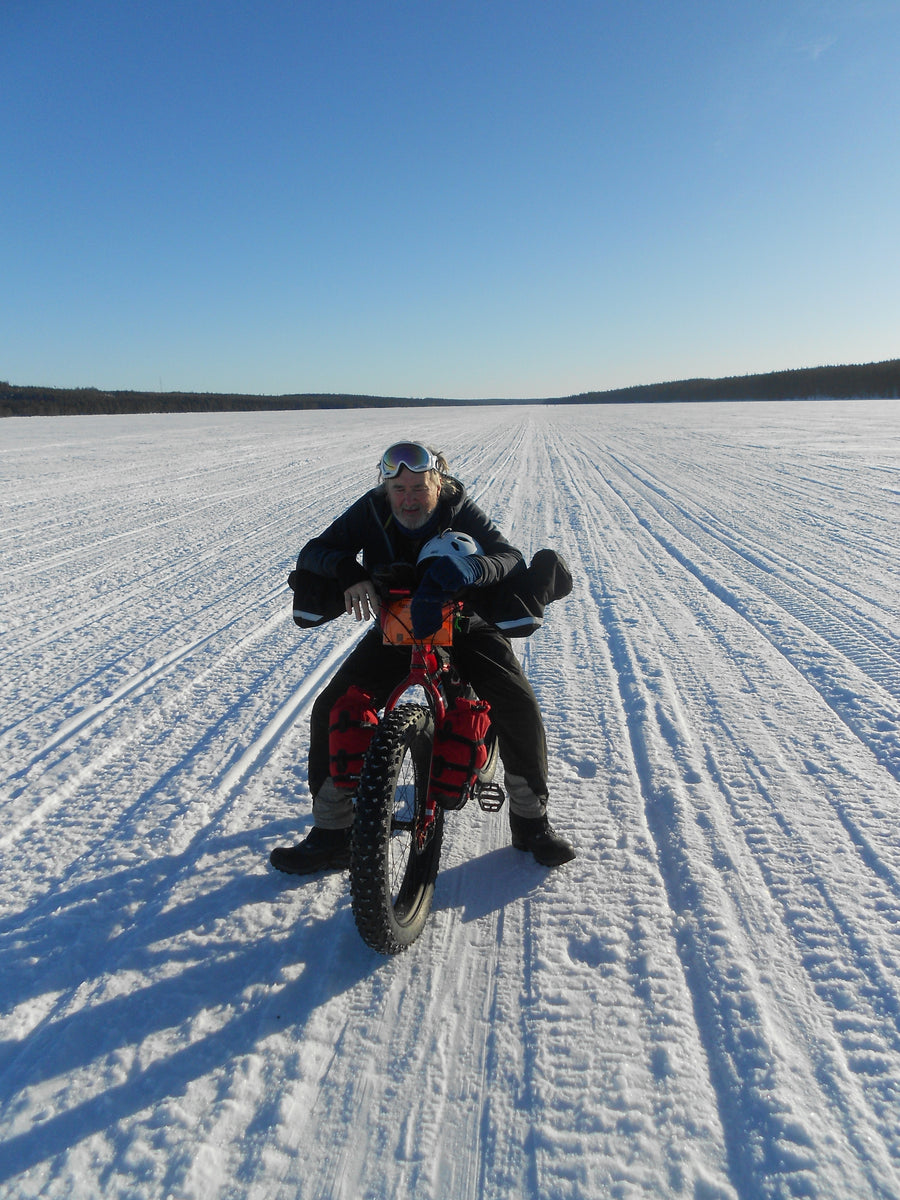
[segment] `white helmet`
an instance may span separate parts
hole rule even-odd
[[[462,558],[483,553],[481,548],[475,539],[466,533],[447,530],[432,538],[422,547],[417,560],[417,565],[434,558],[441,557]]]

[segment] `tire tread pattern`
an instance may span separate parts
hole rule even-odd
[[[405,889],[412,892],[412,903],[402,911],[396,907],[391,895],[391,842],[397,782],[406,756],[411,755],[416,777],[416,810],[423,805],[427,790],[434,725],[429,709],[422,705],[408,704],[399,706],[385,716],[372,740],[363,767],[358,790],[351,851],[350,879],[352,908],[357,927],[365,943],[380,953],[394,955],[407,948],[420,934],[430,911],[440,856],[443,827],[443,811],[437,810],[434,830],[424,850],[418,855],[411,848],[405,870]]]

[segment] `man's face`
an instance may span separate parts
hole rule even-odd
[[[386,491],[393,515],[406,528],[414,530],[423,526],[434,512],[437,506],[440,495],[440,482],[434,472],[413,472],[404,466],[397,475],[385,482]]]

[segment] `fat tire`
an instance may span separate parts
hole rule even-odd
[[[435,727],[428,707],[408,703],[397,707],[383,718],[367,752],[360,779],[351,846],[350,878],[352,910],[361,937],[373,949],[386,955],[398,954],[414,942],[421,933],[430,912],[440,857],[443,829],[443,811],[438,807],[431,835],[421,852],[416,847],[413,828],[425,808]]]

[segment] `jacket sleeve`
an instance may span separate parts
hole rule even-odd
[[[499,529],[473,501],[466,499],[454,520],[453,527],[474,537],[482,548],[480,559],[484,575],[474,587],[486,587],[496,583],[522,567],[524,561],[522,553],[510,543]]]
[[[365,541],[368,496],[364,496],[357,501],[331,524],[321,535],[308,541],[300,552],[297,561],[298,570],[306,570],[328,578],[336,579],[344,590],[352,584],[368,577],[368,572],[356,558]]]

